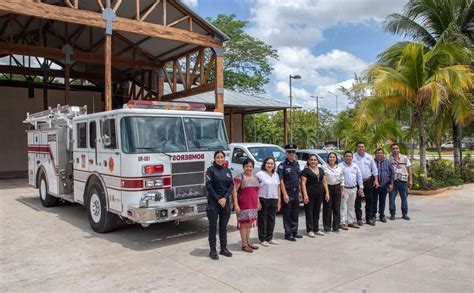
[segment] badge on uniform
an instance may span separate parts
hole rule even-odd
[[[230,178],[231,178],[231,174],[229,173],[227,173],[227,177]]]

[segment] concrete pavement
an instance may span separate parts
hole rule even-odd
[[[207,256],[207,220],[203,219],[179,224],[169,223],[143,228],[137,225],[125,226],[113,233],[97,234],[90,229],[84,209],[79,205],[66,204],[52,208],[42,208],[36,191],[26,186],[26,180],[0,180],[0,291],[106,291],[182,291],[209,292],[256,291],[373,292],[404,291],[415,292],[474,292],[474,240],[472,224],[474,216],[474,185],[468,185],[434,197],[409,197],[411,221],[398,220],[379,223],[374,227],[365,226],[358,230],[342,231],[340,235],[331,234],[313,239],[306,237],[294,243],[282,240],[282,217],[277,218],[276,237],[281,245],[261,248],[252,254],[241,252],[238,232],[235,228],[236,220],[234,214],[230,220],[229,247],[234,253],[234,257],[212,261]],[[304,211],[300,215],[300,230],[304,232]],[[256,243],[256,229],[251,233]]]

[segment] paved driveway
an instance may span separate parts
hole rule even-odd
[[[293,243],[282,240],[282,218],[277,218],[276,233],[281,245],[268,248],[262,247],[252,255],[241,252],[235,216],[231,217],[230,247],[235,257],[212,261],[207,256],[207,219],[182,223],[177,226],[172,223],[143,228],[137,225],[125,226],[118,231],[103,235],[94,233],[90,228],[82,206],[69,204],[51,208],[43,208],[37,196],[37,191],[27,187],[24,180],[0,181],[0,291],[31,291],[35,290],[62,291],[110,290],[119,291],[214,291],[218,292],[237,291],[306,291],[357,292],[420,291],[473,292],[474,241],[472,224],[474,219],[474,185],[469,185],[436,197],[409,197],[411,222],[398,219],[385,224],[378,221],[376,227],[363,226],[360,230],[352,230],[313,239],[306,237]],[[303,228],[304,214],[300,213],[300,228]]]

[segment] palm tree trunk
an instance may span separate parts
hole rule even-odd
[[[419,147],[420,163],[420,167],[423,173],[427,175],[427,166],[426,157],[425,140],[426,134],[424,126],[425,121],[424,120],[424,116],[423,109],[419,109],[415,114],[415,118],[419,129]]]
[[[443,159],[442,158],[441,147],[441,143],[439,140],[437,143],[436,141],[436,146],[438,154],[439,160]]]
[[[454,163],[456,170],[460,170],[460,156],[459,147],[460,147],[458,143],[459,139],[459,124],[455,122],[452,123],[453,139],[453,151]]]

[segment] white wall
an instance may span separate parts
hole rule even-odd
[[[0,87],[0,132],[1,136],[0,151],[0,173],[7,172],[23,171],[27,170],[27,143],[25,130],[27,129],[27,125],[21,122],[26,118],[26,112],[34,113],[43,110],[43,89],[35,89],[35,99],[28,98],[28,88]],[[100,110],[104,107],[101,101],[101,94],[97,92],[83,92],[71,91],[71,105],[82,106],[87,105],[88,112],[92,112],[93,96],[95,101],[95,109]],[[48,94],[49,106],[53,107],[64,103],[64,91],[60,90],[48,90]]]

